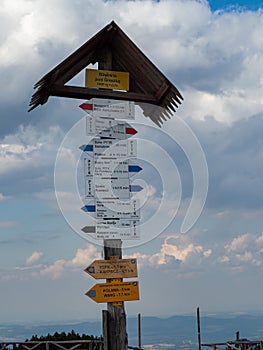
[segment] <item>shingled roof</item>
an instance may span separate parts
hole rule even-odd
[[[40,105],[45,104],[50,96],[56,96],[81,99],[100,98],[123,100],[129,100],[137,102],[141,107],[145,116],[150,118],[158,125],[171,116],[183,99],[179,91],[142,52],[128,37],[114,21],[112,21],[74,52],[38,81],[33,88],[38,90],[33,95],[30,102],[30,111]],[[121,91],[98,89],[65,85],[75,76],[89,65],[98,63],[100,70],[103,65],[105,58],[110,56],[111,62],[111,69],[117,71],[124,71],[130,73],[130,91],[123,92]]]

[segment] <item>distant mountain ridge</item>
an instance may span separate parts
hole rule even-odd
[[[197,349],[197,322],[195,316],[183,316],[179,315],[166,318],[152,317],[142,316],[141,320],[142,330],[142,342],[144,345],[157,344],[175,344],[174,349]],[[202,343],[209,343],[224,342],[235,339],[235,333],[239,330],[241,338],[246,338],[250,340],[263,340],[263,316],[238,315],[240,316],[201,316],[201,339]],[[25,341],[25,339],[29,339],[34,335],[40,336],[50,334],[57,332],[70,332],[73,330],[78,333],[99,336],[102,334],[101,321],[86,322],[63,324],[25,325],[8,325],[0,324],[0,342],[7,341]],[[127,318],[127,326],[130,345],[137,345],[137,318]],[[159,349],[165,349],[165,346],[160,346]],[[172,350],[173,346],[168,348]]]

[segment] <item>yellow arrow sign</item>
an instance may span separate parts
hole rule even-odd
[[[137,259],[113,259],[111,260],[96,260],[91,263],[84,271],[96,279],[121,278],[132,278],[138,276],[137,267]]]
[[[98,303],[107,302],[126,301],[139,300],[139,288],[138,281],[133,281],[131,282],[124,282],[110,283],[96,284],[88,291],[85,294],[93,300]]]

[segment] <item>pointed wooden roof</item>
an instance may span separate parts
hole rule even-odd
[[[129,100],[137,102],[143,110],[145,116],[149,117],[158,125],[171,116],[183,99],[179,91],[159,70],[128,37],[113,20],[100,31],[37,82],[34,87],[37,91],[32,95],[29,112],[39,105],[45,104],[50,96],[56,96],[81,99],[99,98]],[[126,92],[110,90],[106,90],[66,85],[70,80],[89,65],[98,63],[100,69],[104,69],[105,57],[110,57],[111,61],[111,70],[130,72],[130,91]],[[155,105],[154,109],[149,103]]]

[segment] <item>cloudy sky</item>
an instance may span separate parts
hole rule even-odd
[[[125,32],[176,86],[184,97],[184,101],[175,115],[160,129],[138,113],[134,124],[138,131],[138,161],[144,168],[137,180],[145,189],[141,198],[147,200],[141,211],[142,219],[146,222],[141,231],[141,240],[123,250],[123,255],[138,258],[141,301],[126,303],[127,315],[170,315],[194,313],[198,305],[203,312],[263,312],[262,298],[263,282],[263,143],[262,139],[263,117],[263,9],[262,1],[151,0],[117,1],[65,0],[2,0],[0,12],[0,69],[1,75],[0,182],[0,281],[1,305],[0,322],[30,322],[42,320],[72,320],[99,319],[105,304],[97,304],[83,294],[97,282],[82,271],[96,258],[102,258],[102,245],[83,239],[74,228],[81,211],[74,199],[75,195],[67,182],[76,155],[85,135],[79,135],[85,115],[78,107],[82,101],[51,97],[48,103],[28,113],[27,109],[33,90],[34,83],[106,25],[114,20]],[[191,210],[188,226],[183,224],[191,200],[196,194],[195,205]],[[64,205],[62,214],[56,199],[56,191]],[[81,83],[84,78],[84,71],[77,79]],[[62,163],[55,168],[57,155]],[[206,197],[206,179],[209,185]],[[54,187],[54,170],[57,182]],[[64,147],[60,147],[65,136]]]

